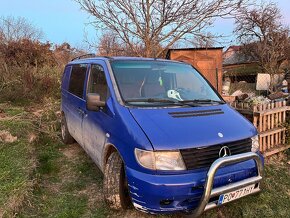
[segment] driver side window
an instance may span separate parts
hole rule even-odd
[[[109,92],[108,87],[106,80],[105,73],[103,67],[99,65],[92,65],[91,67],[89,81],[87,91],[87,93],[96,93],[100,95],[100,100],[102,101],[106,101],[109,96]]]

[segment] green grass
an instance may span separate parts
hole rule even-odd
[[[101,204],[97,204],[98,199],[99,198],[93,199],[96,203],[92,202],[94,191],[90,193],[90,187],[93,187],[100,183],[102,177],[94,164],[80,148],[76,144],[72,147],[78,151],[77,155],[70,158],[68,158],[64,155],[65,151],[70,149],[70,146],[64,145],[59,141],[54,140],[44,135],[42,135],[39,140],[43,142],[37,146],[36,151],[39,161],[39,165],[36,172],[38,184],[32,195],[29,199],[33,206],[26,205],[19,214],[20,217],[28,217],[32,214],[37,217],[58,217],[62,218],[67,217],[93,217],[95,213],[100,217],[105,217],[108,212],[106,208]]]
[[[32,176],[35,165],[35,160],[33,154],[33,149],[27,141],[26,134],[31,130],[31,124],[28,122],[17,121],[11,120],[0,120],[0,129],[8,131],[14,136],[18,137],[17,141],[10,143],[0,142],[0,211],[0,215],[8,216],[12,216],[13,214],[22,204],[23,199],[28,196],[31,192],[33,187],[33,180]],[[22,108],[5,108],[5,112],[10,116],[14,116],[23,112]]]

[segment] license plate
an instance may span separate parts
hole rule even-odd
[[[243,188],[237,190],[224,194],[220,195],[219,198],[218,205],[220,205],[237,199],[243,197],[252,193],[254,189],[255,185],[254,183],[253,185],[247,186]]]

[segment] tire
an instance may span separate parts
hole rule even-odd
[[[65,144],[70,144],[74,143],[75,140],[74,139],[70,134],[68,129],[66,119],[64,115],[62,115],[61,120],[61,136],[62,140],[64,143]]]
[[[130,199],[128,191],[127,181],[124,169],[124,165],[122,160],[118,153],[117,152],[113,152],[109,157],[105,166],[104,172],[103,189],[104,198],[109,207],[116,210],[123,210],[127,208],[130,203]]]

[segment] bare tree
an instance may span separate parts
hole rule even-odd
[[[243,48],[241,52],[253,60],[256,60],[262,72],[270,74],[271,78],[270,91],[273,91],[273,87],[274,75],[281,72],[282,63],[289,57],[289,28],[281,23],[281,19],[282,17],[279,9],[276,4],[269,2],[269,3],[250,9],[242,8],[236,19],[236,26],[235,30],[239,41],[243,44]]]
[[[130,47],[132,51],[139,55],[148,57],[153,56],[158,57],[166,50],[177,42],[183,39],[202,35],[204,30],[212,24],[215,18],[229,15],[238,9],[241,5],[246,4],[246,0],[121,0],[74,0],[80,4],[82,9],[89,13],[95,20],[91,23],[98,29],[105,29],[115,33],[121,41]],[[135,48],[145,47],[143,54]]]
[[[117,34],[108,32],[105,32],[100,38],[99,42],[98,43],[95,47],[97,50],[99,55],[108,56],[137,56],[145,53],[145,49],[144,46],[140,45],[133,45],[133,49],[125,43],[122,42],[119,38]],[[156,44],[157,48],[161,47],[162,46]]]
[[[107,32],[105,32],[100,38],[100,40],[98,44],[97,49],[99,55],[108,56],[123,56],[126,51],[126,50],[125,46],[120,43],[116,34]]]
[[[20,17],[17,18],[10,16],[6,17],[0,17],[0,38],[3,44],[12,41],[18,41],[24,39],[28,39],[34,41],[34,40],[38,40],[42,37],[43,33],[41,30],[35,27],[24,18]]]

